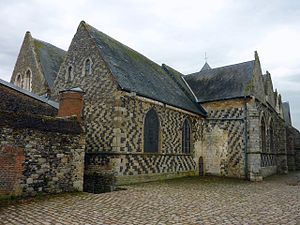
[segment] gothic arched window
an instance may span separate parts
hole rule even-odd
[[[269,161],[268,155],[266,153],[266,129],[265,120],[263,116],[261,119],[260,132],[261,148],[261,167],[266,167],[268,165]]]
[[[91,74],[91,60],[90,59],[86,59],[85,62],[84,67],[85,75],[87,75]]]
[[[27,91],[31,91],[32,75],[31,70],[28,69],[25,76],[24,83],[24,89],[29,90]]]
[[[22,79],[21,74],[17,74],[15,84],[17,85],[15,86],[21,87],[22,85]]]
[[[274,129],[273,122],[272,120],[270,121],[269,132],[270,148],[270,152],[273,153],[275,153],[274,136]]]
[[[68,67],[67,76],[67,81],[72,81],[73,79],[73,67],[71,66]]]
[[[192,153],[191,152],[191,127],[188,119],[185,119],[183,124],[182,133],[182,152],[188,154]]]
[[[262,152],[265,153],[266,151],[266,131],[265,120],[262,116],[261,123],[261,130],[260,128],[261,134],[261,144]]]
[[[159,150],[159,139],[160,127],[158,115],[154,109],[152,109],[147,112],[144,123],[144,152],[147,153],[157,153]]]

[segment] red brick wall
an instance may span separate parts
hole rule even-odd
[[[25,160],[24,152],[22,148],[11,146],[2,146],[0,149],[0,194],[16,194],[21,191],[19,186],[20,184],[20,179],[22,176],[23,169],[23,165]]]
[[[65,117],[76,116],[78,121],[81,121],[82,119],[83,99],[82,95],[81,93],[73,92],[62,92],[60,98],[60,102],[58,114],[59,117]]]

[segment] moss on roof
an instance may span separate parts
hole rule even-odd
[[[57,47],[46,42],[41,41],[36,39],[33,39],[33,43],[35,52],[37,56],[37,60],[38,60],[42,68],[45,78],[50,89],[52,89],[54,81],[58,73],[60,66],[63,61],[64,57],[66,53],[65,51]]]
[[[82,23],[94,39],[99,50],[102,56],[110,68],[114,77],[115,77],[118,83],[123,90],[134,92],[139,95],[154,99],[167,104],[199,114],[205,115],[205,110],[199,105],[195,104],[195,101],[192,101],[180,87],[163,68],[143,55],[119,42],[89,25],[85,23]]]
[[[193,91],[196,95],[199,102],[202,102],[218,100],[227,99],[246,96],[250,91],[252,87],[253,70],[254,66],[254,61],[250,61],[242,63],[222,67],[211,69],[206,69],[199,72],[188,75],[184,77]]]

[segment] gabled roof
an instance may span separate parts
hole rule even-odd
[[[250,61],[242,63],[211,69],[202,70],[198,72],[184,76],[184,78],[187,82],[197,97],[198,102],[204,102],[242,97],[246,95],[249,88],[253,75],[254,61]]]
[[[189,98],[175,80],[160,66],[144,56],[132,49],[119,42],[84,22],[80,23],[85,26],[89,33],[94,39],[102,57],[106,62],[121,88],[126,91],[134,92],[138,95],[153,99],[188,111],[203,115],[206,114],[204,109]]]
[[[47,83],[50,89],[52,89],[54,81],[58,73],[61,64],[63,60],[66,53],[65,51],[53,45],[43,41],[38,40],[33,38],[33,44],[36,55],[38,60],[40,64]]]
[[[59,108],[59,104],[57,102],[50,100],[47,98],[41,97],[33,93],[22,88],[18,87],[15,85],[11,83],[5,81],[1,79],[0,80],[0,85],[2,85],[14,90],[18,92],[28,96],[42,102],[47,104],[57,109]]]
[[[187,83],[183,78],[184,75],[178,71],[169,66],[165,64],[162,64],[162,67],[165,71],[177,84],[189,98],[193,101],[197,100],[196,96],[194,94],[190,88]]]

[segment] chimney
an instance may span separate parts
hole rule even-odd
[[[84,93],[82,89],[78,87],[74,88],[73,88],[65,90],[58,92],[60,93],[59,98],[59,104],[58,117],[69,117],[76,116],[78,121],[81,122],[82,120],[82,113],[84,101],[83,96]]]

